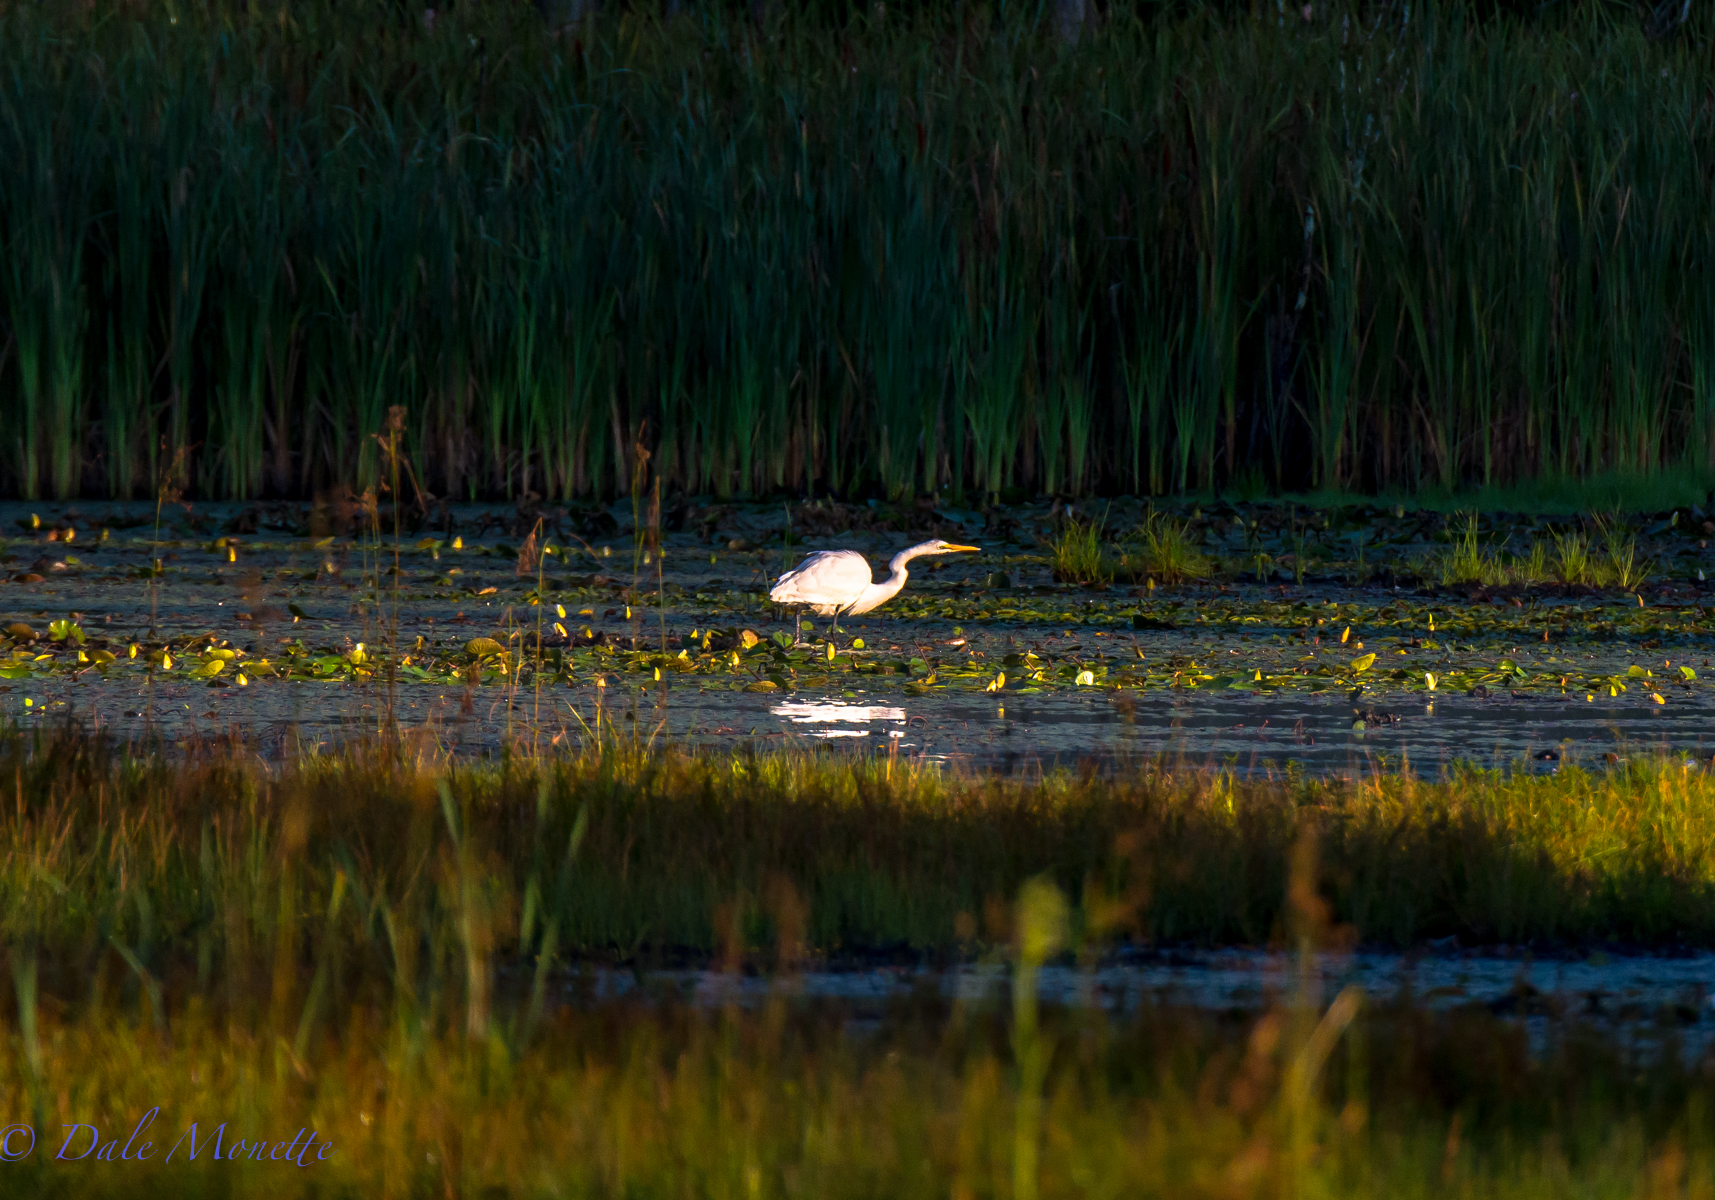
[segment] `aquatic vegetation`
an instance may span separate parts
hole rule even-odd
[[[544,530],[531,574],[520,577],[516,545],[457,536],[386,545],[373,538],[167,540],[92,536],[87,559],[46,543],[73,531],[44,527],[11,544],[68,555],[34,563],[79,597],[64,603],[120,612],[141,580],[155,604],[175,605],[205,586],[226,587],[236,625],[115,626],[45,613],[7,621],[0,634],[0,686],[15,690],[5,710],[16,716],[22,685],[179,679],[218,688],[348,687],[387,703],[415,694],[495,688],[506,703],[556,704],[610,682],[675,680],[701,690],[810,691],[862,680],[866,686],[976,692],[992,690],[1214,688],[1325,690],[1342,686],[1353,652],[1324,643],[1345,624],[1357,627],[1381,655],[1367,680],[1372,689],[1425,690],[1431,673],[1444,691],[1489,687],[1623,694],[1625,666],[1661,651],[1660,671],[1702,652],[1710,619],[1687,565],[1701,560],[1700,527],[1671,514],[1644,531],[1608,532],[1601,547],[1637,566],[1673,554],[1679,580],[1615,598],[1559,594],[1552,605],[1485,602],[1486,588],[1557,587],[1556,576],[1605,582],[1620,575],[1583,534],[1551,523],[1458,521],[1425,566],[1413,567],[1436,521],[1325,512],[1308,519],[1259,505],[1242,518],[1225,508],[1195,515],[1141,512],[1138,535],[1105,544],[1090,525],[1048,526],[1049,551],[1004,556],[1013,574],[1078,572],[1118,584],[1089,594],[1071,586],[1021,585],[991,563],[928,571],[882,615],[877,629],[924,630],[924,621],[970,632],[906,644],[888,636],[798,643],[777,629],[756,577],[707,578],[686,541],[657,546],[657,578],[633,584],[571,570],[607,561],[564,535]],[[1394,587],[1336,595],[1279,590],[1298,577],[1341,583],[1378,572]],[[1475,599],[1398,592],[1398,584],[1474,578]],[[1172,653],[1156,653],[1140,633],[1177,630]],[[344,628],[309,615],[332,601],[353,619]],[[425,609],[458,615],[456,625],[423,623]],[[1529,553],[1508,555],[1502,537],[1525,538]],[[1240,589],[1266,561],[1270,578]],[[1600,655],[1560,653],[1575,646]]]
[[[975,502],[1064,493],[1415,489],[1673,475],[1698,500],[1715,465],[1707,361],[1715,324],[1702,282],[1715,237],[1700,170],[1712,69],[1706,57],[1563,5],[1480,18],[1464,8],[1396,9],[1355,26],[1337,11],[1130,9],[1067,45],[1032,6],[993,6],[974,16],[945,3],[852,22],[816,6],[780,6],[763,33],[737,8],[690,4],[672,20],[606,7],[561,37],[529,5],[474,5],[436,15],[374,0],[319,6],[301,20],[218,0],[193,6],[9,5],[1,15],[0,161],[19,165],[0,196],[4,489],[16,495],[150,494],[170,476],[192,496],[301,495],[388,482],[387,408],[409,408],[402,479],[437,497],[623,497],[645,449],[669,494],[966,497]]]
[[[1152,509],[1127,545],[1120,562],[1120,569],[1135,581],[1153,579],[1166,583],[1178,583],[1204,578],[1213,572],[1213,565],[1191,537],[1189,522],[1176,520]]]
[[[1435,563],[1442,586],[1461,584],[1481,584],[1501,582],[1504,578],[1504,572],[1492,552],[1479,544],[1476,513],[1465,514],[1462,528]]]
[[[927,696],[960,689],[992,707],[1049,688],[1120,706],[1136,688],[1329,690],[1377,728],[1393,715],[1357,690],[1595,689],[1676,703],[1699,687],[1711,615],[1677,554],[1700,549],[1690,509],[1625,531],[1640,556],[1677,557],[1676,582],[1633,595],[1486,596],[1342,584],[1358,546],[1381,571],[1419,553],[1437,521],[1346,506],[1303,515],[1208,502],[1166,520],[1189,551],[1234,562],[1291,545],[1325,584],[1233,585],[1230,565],[1205,584],[1054,587],[1038,537],[1021,535],[996,563],[954,564],[850,640],[771,627],[762,589],[779,550],[753,526],[643,539],[654,578],[608,579],[605,554],[536,514],[497,536],[465,510],[428,536],[375,533],[377,509],[355,513],[358,537],[292,524],[258,537],[180,526],[148,539],[29,513],[7,544],[15,609],[0,619],[0,707],[31,731],[0,730],[0,777],[15,784],[0,831],[2,1095],[41,1136],[19,1194],[182,1195],[201,1178],[149,1165],[50,1161],[74,1121],[123,1140],[153,1105],[174,1138],[193,1120],[251,1142],[314,1126],[338,1151],[312,1172],[233,1162],[231,1190],[290,1195],[1089,1195],[1092,1175],[1125,1194],[1179,1194],[1190,1177],[1222,1190],[1365,1196],[1442,1186],[1475,1195],[1560,1194],[1568,1177],[1615,1194],[1707,1183],[1707,1072],[1676,1057],[1671,1023],[1710,1019],[1698,1004],[1662,1011],[1659,1050],[1617,1044],[1523,989],[1506,999],[1531,1026],[1475,1005],[1437,1015],[1388,996],[1263,1000],[1250,1012],[1068,1010],[1035,1001],[1028,977],[1149,944],[1395,945],[1456,935],[1463,944],[1707,946],[1715,932],[1715,774],[1682,758],[1583,763],[1569,749],[1552,777],[1473,771],[1239,778],[1203,761],[1136,759],[1119,770],[969,775],[899,755],[682,750],[651,739],[643,698],[696,691]],[[165,683],[212,698],[301,695],[312,708],[348,700],[378,715],[374,737],[254,753],[234,737],[124,747],[37,718],[45,694],[150,696]],[[690,1008],[660,966],[711,966],[741,980],[870,958],[1009,966],[986,997]],[[394,716],[388,698],[440,694],[506,713],[507,738],[490,758]],[[1516,533],[1546,548],[1554,528],[1489,516],[1476,525],[1480,547]],[[636,989],[617,1003],[593,999],[602,965]],[[158,590],[163,620],[151,631],[143,589]]]
[[[1621,588],[1634,591],[1648,579],[1653,569],[1653,563],[1644,558],[1639,552],[1635,535],[1628,531],[1619,515],[1615,514],[1612,518],[1594,517],[1601,543],[1602,557],[1600,573],[1601,582],[1610,583]]]
[[[1114,570],[1102,536],[1101,524],[1068,519],[1050,547],[1054,578],[1061,582],[1092,584],[1106,583],[1112,579]]]
[[[1553,534],[1554,548],[1554,576],[1559,582],[1569,585],[1592,585],[1598,582],[1599,573],[1591,552],[1592,548],[1586,535],[1579,531]]]

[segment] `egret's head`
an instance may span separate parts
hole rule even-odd
[[[980,547],[968,545],[950,543],[940,539],[934,539],[924,544],[923,554],[942,554],[964,552],[980,552]]]

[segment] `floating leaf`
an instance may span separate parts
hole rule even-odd
[[[1372,652],[1359,657],[1351,662],[1349,668],[1354,674],[1366,671],[1374,664],[1377,655]]]
[[[211,678],[221,673],[226,667],[225,661],[220,659],[211,659],[204,662],[190,673],[193,677],[202,678]]]
[[[1650,672],[1636,665],[1632,665],[1627,667],[1626,677],[1635,679],[1650,677]]]
[[[1095,682],[1094,673],[1090,670],[1086,669],[1078,672],[1074,678],[1074,683],[1079,686],[1092,686]]]
[[[51,640],[67,643],[82,644],[85,640],[85,635],[80,626],[68,620],[62,619],[51,623],[49,627],[49,635]]]
[[[1686,666],[1681,666],[1678,670],[1686,682],[1694,681],[1696,678],[1696,673],[1694,669]]]
[[[504,646],[495,639],[485,636],[470,640],[464,648],[466,654],[473,658],[478,659],[492,656],[504,652]]]
[[[743,629],[739,635],[739,642],[746,649],[751,649],[760,643],[761,639],[756,633],[748,629]]]
[[[19,622],[15,622],[5,627],[5,635],[15,641],[33,641],[39,636],[29,625]]]
[[[25,664],[11,664],[0,667],[0,678],[12,679],[14,680],[32,678],[32,670]]]

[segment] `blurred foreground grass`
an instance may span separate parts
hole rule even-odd
[[[52,1130],[29,1160],[4,1166],[10,1196],[942,1196],[1708,1196],[1712,1182],[1707,1071],[1617,1051],[1572,1029],[1533,1059],[1523,1029],[1482,1013],[1440,1017],[1386,1007],[1349,1021],[1349,1000],[1321,1013],[1288,1009],[1243,1018],[1151,1009],[1118,1026],[1081,1013],[1045,1012],[1023,1047],[992,1008],[902,1010],[875,1032],[853,1036],[830,1013],[780,1004],[758,1013],[618,1008],[553,1016],[526,1042],[502,1025],[480,1034],[427,1021],[423,1008],[346,1006],[324,1034],[294,1053],[289,1027],[214,1019],[195,1002],[158,1031],[98,993],[85,1013],[42,1019],[39,1084],[21,1055],[8,1055],[1,1081],[12,1119]],[[327,1161],[295,1164],[162,1157],[193,1119],[203,1132],[285,1141],[307,1125],[336,1148]],[[72,1123],[92,1124],[122,1145],[141,1115],[159,1106],[152,1162],[46,1161]],[[1030,1062],[1041,1063],[1039,1096],[1021,1089]]]
[[[1158,766],[1121,778],[965,779],[897,764],[808,757],[697,757],[610,744],[574,757],[456,768],[381,745],[270,767],[237,753],[127,756],[70,732],[0,738],[0,780],[9,782],[0,864],[6,1051],[0,1058],[0,1119],[31,1126],[35,1152],[0,1166],[6,1195],[700,1196],[1355,1195],[1710,1195],[1709,1064],[1683,1061],[1669,1027],[1619,1048],[1577,1025],[1552,1024],[1534,1055],[1524,1027],[1479,1010],[1436,1014],[1348,993],[1330,1005],[1241,1014],[1155,1009],[1111,1019],[1092,1011],[1037,1010],[1031,971],[1059,953],[1083,962],[1125,936],[1311,944],[1428,937],[1708,940],[1713,784],[1699,771],[1662,763],[1557,778],[1254,782]],[[918,997],[854,1028],[839,1005],[779,1000],[756,1012],[693,1010],[668,1001],[565,1005],[573,957],[680,955],[789,974],[818,955],[907,947],[1012,960],[1013,1005]],[[249,1143],[289,1143],[306,1126],[334,1153],[305,1167],[249,1160]],[[153,1161],[98,1161],[93,1125],[115,1157],[152,1107]],[[220,1125],[247,1143],[244,1162],[211,1164],[206,1139]],[[161,1157],[194,1121],[206,1148],[195,1164]]]

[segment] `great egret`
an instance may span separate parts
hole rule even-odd
[[[981,548],[933,539],[903,550],[892,558],[886,580],[874,583],[872,567],[862,554],[849,550],[813,552],[795,568],[779,577],[770,592],[770,599],[779,604],[806,607],[820,615],[837,617],[870,612],[901,592],[908,578],[908,564],[918,557],[960,552],[977,552]]]

